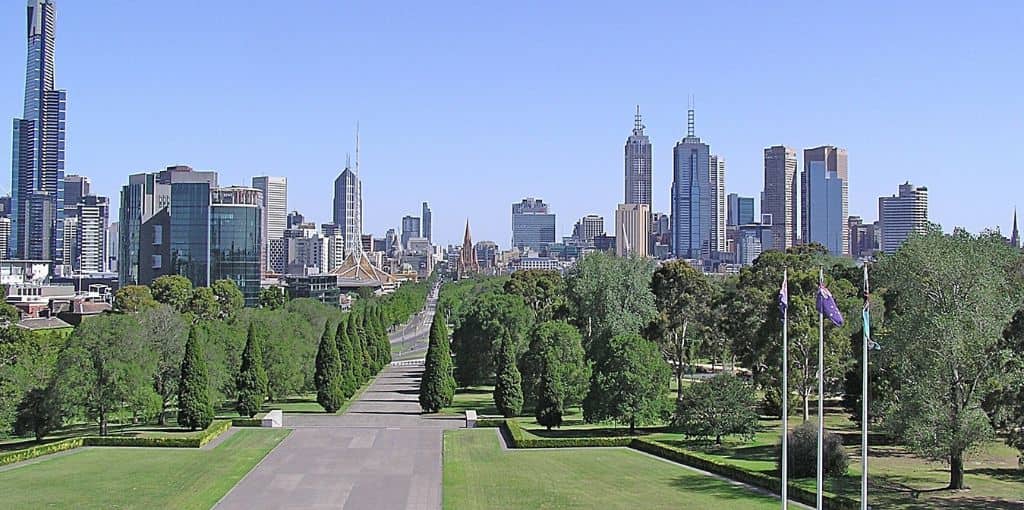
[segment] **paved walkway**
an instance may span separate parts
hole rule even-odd
[[[284,425],[295,430],[228,493],[216,507],[222,509],[330,509],[339,508],[356,510],[441,509],[442,457],[442,430],[448,428],[456,428],[464,424],[461,419],[421,417],[417,397],[422,367],[387,367],[343,416],[286,414]]]

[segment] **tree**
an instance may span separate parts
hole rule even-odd
[[[554,271],[540,270],[527,270],[514,272],[504,285],[504,293],[520,296],[526,305],[533,310],[537,321],[547,321],[564,318],[567,311],[567,303],[565,293],[565,282],[560,273]]]
[[[1004,329],[1002,348],[1005,352],[1011,352],[1017,354],[1006,359],[1001,371],[1004,375],[996,384],[991,393],[986,396],[983,406],[995,425],[1005,433],[1005,440],[1008,445],[1018,449],[1024,458],[1024,355],[1019,354],[1024,352],[1024,308],[1020,308],[1015,314],[1009,325]]]
[[[188,339],[185,345],[185,352],[181,367],[181,375],[178,398],[178,415],[177,420],[179,424],[192,430],[208,428],[214,417],[213,405],[209,392],[209,385],[206,362],[202,347],[199,342],[195,325],[189,331]]]
[[[804,478],[817,476],[817,444],[818,434],[817,425],[806,421],[788,433],[787,455],[788,459],[788,474],[794,478]],[[823,441],[823,465],[824,477],[839,478],[846,476],[849,463],[849,459],[841,439],[837,434],[826,432]],[[776,450],[776,458],[781,460],[781,443]],[[781,464],[777,468],[781,471]]]
[[[12,425],[16,425],[27,395],[35,390],[46,391],[51,384],[58,356],[66,343],[66,338],[62,335],[51,332],[47,333],[33,332],[12,324],[5,327],[0,325],[0,436]],[[64,415],[61,409],[57,409],[58,418]]]
[[[435,315],[430,328],[428,349],[425,362],[425,367],[421,379],[419,398],[420,405],[424,412],[434,413],[451,404],[454,393],[455,385],[452,373],[452,365],[449,347],[448,333],[444,318],[439,315]]]
[[[263,365],[262,346],[255,332],[254,324],[250,321],[246,344],[242,355],[240,371],[236,380],[237,396],[236,408],[240,415],[252,417],[260,410],[267,396],[268,379]]]
[[[637,333],[616,335],[607,343],[605,354],[594,365],[589,392],[583,403],[584,419],[590,423],[612,420],[629,425],[631,435],[635,432],[636,425],[652,422],[660,418],[665,408],[663,394],[669,383],[670,371],[656,344],[636,334]]]
[[[367,354],[365,351],[365,344],[362,337],[359,325],[360,319],[354,310],[347,314],[347,336],[352,345],[353,359],[353,373],[355,376],[356,386],[359,387],[369,379],[371,375],[367,362]]]
[[[281,287],[274,285],[263,289],[262,288],[259,294],[259,307],[274,310],[284,307],[286,300],[286,295]]]
[[[217,319],[221,313],[221,309],[217,301],[217,299],[212,289],[208,287],[198,287],[193,290],[191,300],[190,298],[187,311],[194,315],[195,320],[203,320],[207,321]]]
[[[62,409],[83,409],[88,418],[97,420],[101,435],[107,435],[109,416],[134,396],[140,387],[152,392],[152,378],[155,368],[155,356],[142,334],[137,320],[130,315],[111,314],[93,317],[83,322],[75,329],[58,357],[54,376],[56,397]]]
[[[137,313],[146,309],[154,307],[158,304],[153,295],[149,287],[142,285],[130,285],[119,288],[114,294],[113,305],[115,310],[124,313]]]
[[[523,379],[522,388],[528,403],[535,402],[539,395],[540,385],[545,376],[549,377],[551,384],[555,387],[553,391],[564,400],[558,402],[560,408],[578,405],[586,395],[590,376],[590,366],[586,359],[582,344],[582,336],[575,327],[564,321],[548,321],[536,325],[531,332],[529,348],[519,361],[519,366]]]
[[[562,424],[563,406],[565,399],[562,389],[556,383],[553,374],[545,372],[536,388],[536,397],[535,416],[537,423],[546,427],[549,431],[553,427],[558,427]]]
[[[682,400],[682,382],[686,364],[689,360],[687,345],[688,335],[691,344],[713,326],[709,321],[711,317],[711,305],[715,298],[716,292],[708,277],[684,260],[675,260],[664,263],[653,274],[651,285],[658,313],[657,321],[661,327],[656,330],[665,333],[653,339],[659,343],[667,359],[671,362],[677,386],[677,400]]]
[[[61,425],[62,421],[58,407],[55,402],[51,391],[43,388],[33,388],[26,393],[17,408],[17,413],[13,428],[15,434],[21,436],[32,432],[37,442],[41,442],[44,437]]]
[[[181,314],[189,311],[189,306],[193,296],[193,286],[191,281],[186,277],[179,275],[165,275],[155,279],[151,285],[152,296],[158,302],[169,305]]]
[[[677,409],[672,423],[688,436],[704,439],[713,437],[719,446],[724,435],[738,435],[746,439],[751,439],[757,431],[759,417],[756,409],[757,401],[756,394],[752,386],[732,374],[722,373],[704,382],[698,382],[687,386],[677,404]]]
[[[181,370],[181,361],[184,354],[185,342],[188,327],[180,315],[167,305],[161,304],[138,313],[138,319],[142,329],[142,338],[149,344],[149,348],[156,356],[156,366],[153,376],[153,388],[160,398],[160,411],[158,416],[160,425],[166,425],[166,409],[177,396]]]
[[[999,385],[1006,375],[1004,368],[1018,353],[1009,352],[1003,340],[1004,329],[1021,305],[1020,271],[1021,255],[1006,244],[997,233],[985,233],[976,237],[960,230],[949,236],[933,230],[925,235],[912,236],[894,255],[881,259],[876,272],[877,287],[884,289],[889,327],[885,336],[877,338],[883,349],[879,353],[880,364],[889,372],[900,374],[898,383],[884,399],[883,424],[894,437],[902,438],[913,451],[928,458],[947,461],[950,466],[949,489],[963,489],[964,457],[994,434],[992,426],[981,405],[985,389]]]
[[[336,331],[335,341],[339,355],[340,368],[341,374],[341,384],[342,392],[345,398],[352,397],[360,384],[356,379],[354,352],[353,346],[347,335],[347,321],[343,319],[338,323]]]
[[[219,308],[219,317],[222,319],[228,319],[233,318],[240,309],[244,307],[245,303],[244,296],[234,281],[227,279],[221,279],[214,282],[211,287],[214,296]]]
[[[520,297],[496,292],[489,292],[476,298],[467,306],[464,314],[453,335],[452,348],[455,355],[455,379],[461,387],[490,383],[496,371],[495,362],[498,352],[500,342],[507,338],[516,357],[526,350],[525,335],[533,323],[532,313],[525,305]]]
[[[520,373],[516,366],[515,347],[511,339],[507,338],[501,340],[496,367],[496,381],[493,395],[495,404],[499,412],[506,417],[512,417],[520,414],[523,404],[523,396]]]
[[[338,411],[344,402],[345,398],[343,386],[343,373],[336,340],[332,337],[330,324],[326,324],[318,349],[315,364],[315,381],[317,393],[317,400],[327,413],[334,413]]]

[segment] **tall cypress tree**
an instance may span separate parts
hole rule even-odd
[[[268,380],[262,360],[262,347],[259,339],[256,335],[254,322],[250,322],[247,339],[242,357],[240,370],[236,381],[237,395],[237,401],[236,408],[240,415],[252,417],[260,410],[267,397]]]
[[[387,330],[385,312],[386,306],[382,305],[378,307],[377,320],[377,324],[381,341],[383,356],[383,365],[388,365],[392,360],[391,346]]]
[[[371,374],[375,374],[380,370],[381,366],[380,362],[381,358],[377,336],[376,328],[374,324],[374,316],[372,306],[368,306],[363,310],[362,317],[362,325],[365,336],[367,350],[369,354]]]
[[[506,417],[516,416],[522,411],[523,397],[521,383],[521,375],[517,367],[512,339],[506,335],[501,341],[496,362],[496,383],[494,391],[494,399],[496,406],[501,414]]]
[[[325,326],[319,346],[315,362],[315,373],[314,380],[317,391],[317,402],[329,413],[338,412],[345,399],[343,386],[343,371],[336,340],[332,334],[332,327],[328,322]]]
[[[369,373],[366,369],[364,361],[365,356],[363,343],[358,325],[359,321],[355,309],[347,314],[348,320],[346,334],[352,346],[353,370],[357,388],[367,381],[369,377]]]
[[[348,398],[354,394],[358,386],[356,379],[356,375],[353,370],[353,348],[347,334],[347,321],[344,317],[338,324],[335,339],[341,365],[342,382],[341,386],[345,397]]]
[[[362,352],[362,369],[364,376],[364,380],[368,380],[373,377],[376,373],[373,367],[373,355],[372,344],[369,340],[369,336],[365,327],[365,322],[364,317],[366,312],[365,307],[357,312],[354,319],[356,323],[357,334]]]
[[[423,411],[429,413],[435,413],[450,403],[450,398],[447,397],[448,389],[448,383],[445,376],[446,370],[450,379],[451,373],[447,368],[450,363],[450,359],[445,363],[444,357],[446,353],[445,345],[447,340],[444,330],[443,319],[435,317],[430,329],[428,349],[425,361],[425,367],[421,379],[419,402]]]
[[[537,423],[544,426],[549,430],[553,427],[559,427],[562,423],[564,397],[552,374],[546,369],[536,389],[537,390],[536,399],[535,416]]]
[[[181,366],[181,379],[179,384],[178,401],[178,413],[177,420],[180,425],[191,430],[204,429],[210,425],[214,416],[214,409],[209,390],[209,383],[206,362],[202,347],[198,340],[196,327],[194,324],[190,329]]]

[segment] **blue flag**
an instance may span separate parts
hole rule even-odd
[[[784,277],[779,295],[779,306],[780,314],[784,320],[786,316],[786,311],[788,307],[788,274],[784,273]]]
[[[821,282],[817,295],[817,310],[822,314],[828,317],[834,325],[841,326],[845,323],[840,311],[831,292]]]

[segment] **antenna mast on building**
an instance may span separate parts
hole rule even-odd
[[[359,123],[357,120],[356,133],[356,146],[355,153],[356,157],[355,162],[355,173],[358,177],[359,173]]]

